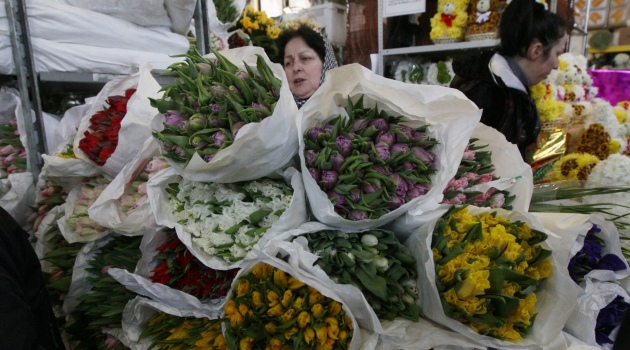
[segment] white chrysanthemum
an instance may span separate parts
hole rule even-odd
[[[628,142],[625,134],[618,138],[613,139],[620,143],[620,149],[619,151],[620,153],[624,151],[627,148]],[[620,128],[620,132],[625,132],[625,127],[623,126],[621,127]]]
[[[586,187],[589,188],[606,186],[625,187],[630,187],[630,157],[619,154],[612,154],[606,159],[598,163],[592,170],[586,182]],[[630,193],[617,193],[613,194],[608,194],[604,196],[599,195],[585,197],[584,202],[589,204],[600,203],[613,203],[626,206],[630,206]],[[609,210],[617,215],[624,215],[630,212],[630,208],[626,208],[615,206]],[[630,221],[630,218],[624,221]]]
[[[584,88],[580,85],[574,85],[571,87],[571,91],[575,94],[575,101],[583,101],[585,98],[585,92]]]
[[[396,66],[396,68],[394,72],[394,79],[396,80],[405,82],[408,81],[408,76],[409,72],[410,62],[405,60],[401,60]],[[403,80],[403,76],[404,74],[404,78]]]
[[[559,71],[555,69],[554,69],[552,70],[551,70],[548,76],[543,80],[543,84],[548,85],[546,84],[554,85],[557,83],[557,79],[558,77]]]
[[[593,100],[594,106],[592,115],[588,116],[585,121],[586,127],[591,124],[599,123],[604,127],[605,131],[609,134],[611,138],[619,138],[619,124],[613,112],[613,108],[609,102],[605,100],[597,98],[598,99]]]

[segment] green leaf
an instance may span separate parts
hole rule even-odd
[[[365,289],[367,290],[375,296],[384,301],[388,301],[387,286],[386,280],[380,276],[376,276],[372,278],[367,275],[362,269],[357,269],[356,274],[357,277]]]

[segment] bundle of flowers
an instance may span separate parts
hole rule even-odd
[[[582,134],[578,142],[577,151],[579,153],[587,153],[595,155],[598,159],[603,160],[607,158],[611,153],[609,147],[610,137],[601,124],[596,123],[588,126],[588,127]]]
[[[83,135],[79,142],[79,147],[89,159],[98,165],[103,166],[114,152],[118,144],[118,134],[120,130],[121,123],[127,112],[127,103],[136,90],[134,89],[127,89],[124,95],[115,95],[109,96],[105,102],[109,106],[104,106],[103,110],[97,112],[90,117],[90,125]]]
[[[149,321],[144,330],[139,337],[139,341],[146,339],[151,339],[151,346],[147,349],[183,349],[200,350],[204,349],[213,350],[228,350],[221,328],[221,320],[211,320],[206,318],[184,317],[173,316],[163,312],[159,312],[153,317]]]
[[[260,262],[249,271],[238,276],[225,307],[224,313],[227,320],[224,335],[229,349],[279,349],[283,348],[296,349],[349,349],[353,333],[353,325],[350,317],[343,308],[341,303],[323,295],[316,289],[307,285],[279,268]]]
[[[230,23],[236,20],[239,14],[232,0],[212,0],[215,7],[216,13],[218,20],[224,23]]]
[[[99,349],[115,347],[105,347],[105,342],[117,344],[118,348],[123,349],[122,345],[107,335],[106,330],[121,329],[122,313],[128,301],[134,298],[136,294],[128,290],[106,272],[111,268],[119,268],[133,271],[141,255],[140,247],[141,237],[115,236],[97,250],[96,254],[88,260],[86,270],[87,276],[85,281],[90,287],[89,291],[77,298],[78,304],[71,314],[73,321],[66,328],[72,342],[76,342],[75,349],[93,349],[96,343]]]
[[[33,214],[26,219],[27,225],[31,227],[34,232],[37,231],[41,222],[51,209],[57,206],[65,203],[68,194],[68,190],[62,186],[50,180],[45,182],[44,185],[39,190],[38,198],[40,198],[31,209],[33,210]]]
[[[88,214],[88,209],[98,198],[109,183],[109,181],[102,176],[98,176],[87,179],[82,185],[76,187],[70,191],[67,198],[68,204],[66,207],[66,214],[59,222],[63,234],[70,242],[74,242],[78,240],[94,240],[110,230],[91,220]]]
[[[428,134],[429,125],[415,128],[407,126],[402,120],[404,116],[392,116],[376,107],[368,108],[363,106],[363,95],[354,103],[348,96],[347,117],[340,115],[330,120],[321,127],[311,127],[304,132],[304,159],[309,173],[333,204],[335,212],[344,218],[355,221],[379,218],[429,191],[431,183],[429,176],[435,172],[436,156],[430,149],[439,142]]]
[[[360,289],[378,317],[385,320],[392,320],[397,317],[402,317],[417,322],[419,318],[419,309],[416,303],[418,299],[417,272],[415,266],[416,260],[410,254],[407,248],[399,243],[393,232],[379,229],[374,229],[361,232],[344,232],[333,230],[326,230],[304,234],[310,249],[319,256],[317,263],[328,276],[338,284],[351,284]]]
[[[470,215],[467,207],[458,207],[452,206],[438,221],[432,234],[431,246],[436,275],[436,285],[442,302],[442,306],[446,315],[468,326],[480,334],[513,342],[521,340],[532,328],[536,314],[535,306],[537,301],[536,290],[542,281],[551,275],[553,266],[548,258],[552,252],[541,247],[539,243],[546,241],[547,235],[543,232],[533,229],[524,222],[508,220],[492,212]]]
[[[627,312],[630,308],[630,304],[625,301],[623,297],[618,295],[605,307],[599,311],[595,330],[596,340],[598,344],[603,345],[608,344],[612,344],[615,342],[610,338],[613,330],[615,330],[622,322]]]
[[[444,191],[444,199],[442,203],[459,205],[460,204],[471,204],[480,207],[485,207],[511,209],[510,203],[516,196],[510,195],[508,191],[500,190],[492,187],[484,191],[476,191],[473,187],[499,179],[494,175],[496,170],[492,160],[492,152],[488,151],[478,151],[487,147],[487,145],[475,145],[478,139],[471,138],[464,152],[464,154],[456,174],[449,182]]]
[[[600,161],[598,157],[589,153],[571,153],[561,157],[556,161],[553,164],[552,170],[545,175],[546,179],[552,181],[575,180],[587,180],[592,170]]]
[[[275,41],[278,37],[281,31],[279,24],[273,18],[269,18],[265,11],[258,11],[250,6],[246,6],[241,15],[240,20],[235,23],[230,29],[230,31],[241,30],[248,35],[252,45],[262,47],[265,51],[268,57],[274,62],[278,62],[278,58],[279,50]],[[249,44],[249,42],[245,42],[245,44]]]
[[[204,265],[196,258],[178,238],[175,232],[171,230],[167,234],[166,241],[156,249],[160,252],[154,257],[158,262],[157,266],[151,272],[150,280],[154,282],[163,284],[185,292],[194,296],[201,300],[218,298],[226,295],[235,276],[238,270],[234,269],[225,271],[212,269]]]
[[[571,277],[576,283],[580,284],[588,273],[594,270],[602,270],[619,271],[627,268],[626,263],[619,257],[612,253],[602,254],[602,250],[605,245],[605,241],[596,235],[602,231],[595,223],[585,236],[583,246],[569,261],[568,270]]]
[[[118,198],[118,202],[124,214],[130,215],[140,206],[148,202],[147,191],[147,181],[158,172],[168,167],[168,163],[160,156],[155,156],[149,160],[134,180],[125,187],[125,190],[122,196]]]
[[[26,151],[19,137],[20,136],[17,125],[17,120],[14,118],[10,118],[7,124],[0,124],[0,178],[4,178],[9,174],[26,172],[27,168]]]
[[[192,238],[192,244],[198,249],[211,256],[217,257],[227,262],[235,262],[242,259],[289,207],[293,198],[293,190],[283,182],[270,179],[262,179],[244,182],[227,184],[190,181],[179,177],[181,182],[173,182],[168,185],[169,206],[177,221],[182,227],[185,234]]]

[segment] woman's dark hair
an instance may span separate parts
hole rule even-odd
[[[529,46],[537,39],[543,46],[543,54],[547,56],[555,44],[564,37],[566,29],[565,21],[558,15],[549,11],[545,10],[544,5],[533,0],[513,0],[506,8],[502,15],[500,25],[500,31],[501,47],[498,52],[504,56],[512,57],[517,56],[526,57]]]
[[[314,50],[323,62],[325,62],[326,50],[325,42],[321,34],[309,27],[301,25],[296,29],[287,29],[282,32],[277,39],[277,44],[279,51],[279,56],[280,64],[284,65],[285,49],[287,43],[292,39],[297,37],[301,37],[309,47]]]

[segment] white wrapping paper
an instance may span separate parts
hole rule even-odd
[[[9,174],[7,178],[0,180],[0,188],[8,190],[4,193],[0,190],[0,206],[8,212],[21,226],[25,226],[26,220],[32,212],[31,207],[34,203],[35,195],[35,188],[33,178],[33,174],[30,172],[25,172],[21,173],[17,173]]]
[[[436,209],[443,198],[442,190],[455,174],[472,131],[479,121],[482,112],[459,91],[448,88],[403,83],[380,76],[357,64],[351,64],[327,71],[326,80],[298,112],[299,155],[305,187],[312,212],[319,221],[337,227],[362,229],[380,226],[395,219],[407,211],[414,215],[419,215],[428,210]],[[303,155],[305,147],[303,139],[304,133],[313,127],[320,126],[339,115],[347,116],[345,109],[348,95],[355,102],[364,94],[363,102],[365,107],[377,106],[391,115],[402,115],[404,124],[414,128],[429,124],[428,132],[430,136],[436,138],[440,143],[431,149],[436,155],[437,174],[431,175],[431,189],[424,195],[414,199],[393,211],[373,220],[352,221],[344,218],[334,212],[333,204],[308,172]]]
[[[52,208],[44,218],[40,224],[37,231],[35,233],[36,243],[34,248],[35,252],[40,260],[41,268],[42,272],[50,272],[51,267],[51,263],[45,260],[41,260],[50,251],[55,248],[49,244],[50,237],[46,237],[46,232],[50,229],[52,225],[56,224],[56,221],[63,215],[64,211],[63,205]]]

